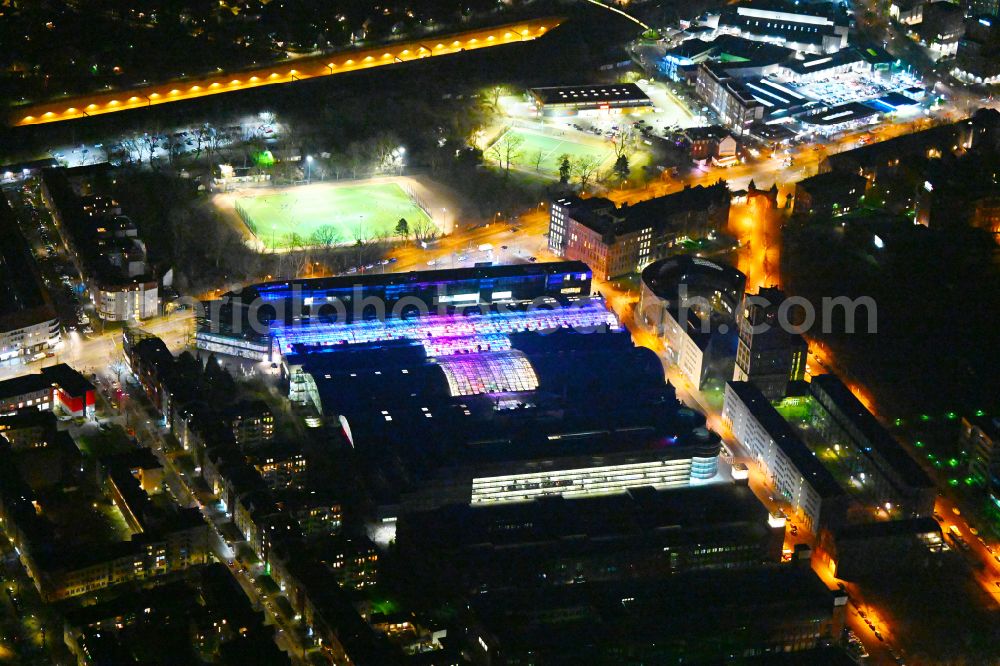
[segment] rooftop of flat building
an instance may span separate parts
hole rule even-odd
[[[612,84],[573,85],[531,88],[530,92],[544,104],[563,104],[615,102],[625,102],[644,103],[652,106],[652,102],[639,86],[633,83],[618,83]]]
[[[690,212],[708,211],[713,208],[728,207],[730,200],[730,192],[724,180],[709,186],[697,185],[693,187],[686,186],[683,190],[662,196],[644,200],[634,204],[617,207],[606,199],[583,199],[572,197],[562,200],[575,221],[603,235],[622,235],[643,230],[662,231],[674,223],[673,216]]]
[[[820,392],[828,396],[844,417],[850,421],[867,440],[868,444],[879,454],[906,483],[913,488],[934,488],[934,483],[917,463],[889,433],[836,375],[830,373],[813,377],[810,383],[810,392],[814,395]]]
[[[450,505],[433,511],[410,514],[400,518],[423,539],[429,539],[438,547],[451,548],[480,547],[488,544],[500,549],[517,544],[538,543],[585,537],[598,540],[618,536],[637,535],[651,531],[676,530],[692,536],[732,527],[751,526],[764,534],[769,513],[746,485],[716,484],[707,486],[659,491],[651,487],[634,488],[624,493],[594,497],[567,498],[560,496],[546,497],[527,502],[492,505]]]
[[[729,381],[726,390],[732,390],[746,407],[750,413],[760,424],[786,457],[790,460],[802,476],[822,498],[831,498],[843,496],[845,492],[831,474],[801,440],[787,421],[783,418],[755,385],[750,382]]]
[[[43,286],[28,244],[22,235],[14,213],[5,197],[0,193],[0,279],[0,333],[56,319],[56,313]]]

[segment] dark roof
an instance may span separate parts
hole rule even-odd
[[[729,381],[728,386],[747,407],[748,411],[760,424],[784,454],[819,495],[824,498],[836,497],[844,495],[844,491],[826,468],[820,463],[816,457],[805,445],[791,427],[755,385],[749,382]]]
[[[560,586],[542,586],[476,595],[470,601],[471,608],[502,644],[513,648],[540,650],[532,656],[566,656],[571,650],[584,651],[592,657],[595,645],[620,647],[623,642],[645,641],[663,645],[693,644],[701,651],[714,641],[724,641],[718,648],[728,656],[734,639],[740,635],[742,640],[765,641],[769,626],[829,620],[834,612],[834,599],[842,593],[831,591],[809,567],[771,567],[748,569],[718,569],[677,574],[658,580],[638,579],[610,582],[590,582]]]
[[[294,286],[307,290],[340,289],[350,289],[354,287],[378,286],[413,285],[424,283],[439,283],[478,279],[483,280],[508,277],[552,275],[570,272],[590,273],[590,269],[581,261],[558,261],[554,262],[482,266],[463,268],[413,271],[402,273],[392,273],[316,278],[306,278],[289,281],[274,281],[255,284],[243,290],[242,298],[249,303],[247,293],[251,297],[256,293],[267,299],[269,292],[285,292]]]
[[[635,84],[624,83],[622,84],[604,84],[544,87],[533,88],[529,91],[544,104],[553,104],[587,102],[599,103],[604,102],[618,102],[627,101],[652,105],[651,99]]]
[[[893,469],[909,486],[916,488],[924,488],[933,487],[933,482],[916,462],[862,404],[837,376],[831,373],[813,377],[809,390],[814,394],[818,391],[825,393],[837,407],[841,414],[853,424],[863,435],[869,444]]]
[[[844,189],[854,186],[864,186],[867,181],[865,177],[855,173],[832,171],[831,172],[821,173],[811,177],[802,180],[796,183],[796,188],[801,188],[805,191],[811,193],[815,193],[831,189],[837,190]]]
[[[800,121],[805,124],[817,126],[835,126],[847,122],[857,121],[879,115],[882,112],[860,102],[851,102],[836,106],[802,117]]]
[[[941,534],[941,527],[933,518],[926,516],[915,518],[872,522],[846,526],[838,530],[836,534],[836,540],[857,539],[861,540],[872,539],[903,535],[920,535],[930,533]]]
[[[721,140],[730,135],[730,131],[726,128],[718,125],[703,127],[692,127],[684,130],[684,136],[691,141]]]
[[[41,374],[50,382],[57,385],[65,392],[75,396],[81,396],[86,393],[94,390],[94,385],[81,374],[70,366],[64,363],[60,363],[55,365],[46,367],[41,370]]]
[[[855,170],[859,168],[883,166],[890,160],[899,160],[903,162],[911,158],[924,156],[929,148],[950,149],[959,133],[961,127],[956,123],[929,128],[916,133],[906,134],[884,141],[872,143],[852,150],[830,155],[826,160],[833,170]]]
[[[436,547],[477,547],[488,544],[500,549],[507,545],[587,537],[597,540],[614,536],[664,530],[682,530],[697,533],[738,525],[752,525],[760,528],[761,534],[766,530],[768,512],[747,486],[714,484],[705,486],[656,491],[653,487],[634,488],[624,493],[603,496],[570,498],[559,496],[546,497],[527,502],[487,505],[454,504],[432,511],[404,515],[399,521],[414,525],[420,538],[432,541]],[[497,525],[504,525],[506,529],[498,530]]]
[[[730,192],[724,180],[709,186],[686,186],[683,190],[618,208],[607,199],[582,199],[571,197],[565,200],[571,208],[570,213],[575,221],[603,235],[621,235],[648,228],[661,232],[672,223],[672,216],[693,211],[706,211],[712,207],[729,206]]]
[[[680,285],[695,282],[712,282],[720,285],[720,290],[729,293],[735,300],[741,298],[747,277],[734,267],[724,264],[719,264],[710,260],[682,253],[650,264],[642,271],[641,278],[643,285],[659,298],[673,302],[678,300]]]
[[[55,319],[56,314],[44,289],[28,244],[20,232],[15,216],[6,199],[0,194],[0,279],[0,331],[7,331]]]
[[[39,373],[33,373],[31,374],[23,375],[0,381],[0,400],[11,398],[48,389],[51,390],[51,381]]]
[[[857,49],[847,48],[833,54],[807,54],[803,60],[791,59],[784,64],[785,68],[800,74],[808,74],[829,69],[840,66],[861,61],[863,57]]]

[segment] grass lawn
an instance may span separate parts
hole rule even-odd
[[[573,141],[569,133],[563,136],[517,128],[512,128],[498,138],[498,142],[503,141],[506,136],[512,135],[521,137],[523,142],[518,149],[519,156],[512,160],[512,166],[525,171],[536,172],[535,165],[538,154],[541,153],[542,158],[538,171],[548,176],[558,176],[561,155],[568,155],[571,162],[586,157],[592,156],[601,160],[600,169],[608,168],[611,164],[614,152],[611,146],[596,138],[594,143]],[[487,149],[486,154],[487,158],[495,161],[495,156]]]
[[[353,243],[359,231],[366,236],[393,235],[399,219],[406,219],[412,229],[417,222],[431,223],[428,216],[397,183],[382,183],[365,185],[349,186],[318,184],[295,187],[280,191],[257,194],[235,199],[237,212],[250,229],[267,248],[284,248],[293,244],[294,236],[298,236],[302,244],[323,244],[314,237],[316,230],[329,225],[336,229],[335,243]]]

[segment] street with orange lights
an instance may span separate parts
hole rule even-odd
[[[467,51],[517,43],[538,38],[562,23],[562,18],[549,17],[458,33],[370,48],[302,58],[294,61],[233,73],[221,73],[211,76],[173,81],[125,90],[70,97],[57,101],[18,108],[9,118],[9,125],[20,126],[57,122],[122,111],[273,85],[284,84]]]

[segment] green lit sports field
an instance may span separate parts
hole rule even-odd
[[[300,186],[279,191],[237,197],[235,201],[236,212],[261,243],[268,249],[282,249],[294,245],[351,244],[359,237],[373,238],[382,235],[394,235],[399,219],[406,219],[412,230],[415,224],[432,222],[426,213],[397,182],[349,186],[319,184]],[[332,240],[320,230],[329,225],[336,230]]]
[[[601,169],[609,166],[614,150],[598,138],[592,142],[578,142],[570,138],[572,133],[567,132],[565,136],[558,134],[559,130],[553,130],[554,133],[544,133],[518,128],[512,128],[502,135],[494,145],[503,141],[509,135],[519,136],[523,141],[516,151],[520,154],[512,160],[512,167],[534,173],[537,156],[540,152],[542,156],[538,171],[549,176],[557,176],[562,155],[568,155],[571,162],[586,157],[594,157],[601,160]],[[486,156],[496,162],[496,157],[489,149]]]

